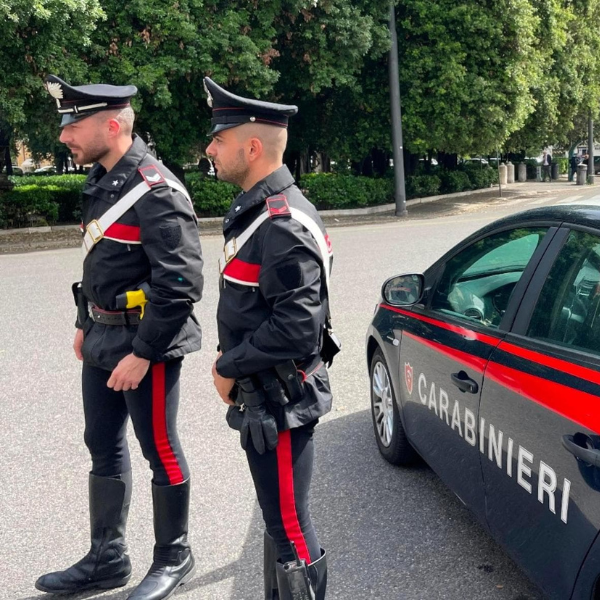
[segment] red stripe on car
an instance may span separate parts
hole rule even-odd
[[[387,305],[382,303],[380,306],[385,309],[402,314],[447,330],[458,334],[468,339],[476,340],[490,345],[495,346],[500,342],[499,338],[484,334],[479,333],[464,327],[451,324],[416,313]]]
[[[431,348],[436,351],[441,353],[452,359],[462,363],[480,373],[483,373],[487,360],[447,346],[412,334],[405,331],[403,331],[403,337],[405,336]]]
[[[537,363],[545,366],[594,383],[600,385],[600,373],[592,369],[577,365],[567,361],[549,356],[541,353],[523,348],[507,342],[503,342],[499,345],[498,349],[531,362]]]
[[[581,425],[596,432],[600,432],[600,402],[597,396],[533,375],[490,361],[486,370],[485,377],[514,392]]]

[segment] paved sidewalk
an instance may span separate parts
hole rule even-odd
[[[587,190],[590,186],[577,186],[564,177],[551,183],[531,181],[503,186],[501,192],[498,186],[485,189],[407,200],[408,215],[404,219],[427,219],[475,210],[482,208],[491,203],[528,197],[543,197],[557,192],[563,193]],[[19,253],[59,248],[76,247],[82,243],[78,225],[4,230],[0,230],[0,254]],[[357,209],[319,211],[327,228],[396,220],[394,203],[381,206]],[[220,235],[222,231],[222,217],[200,219],[199,228],[202,236]]]

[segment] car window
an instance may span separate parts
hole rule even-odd
[[[497,329],[508,306],[512,292],[536,249],[545,235],[547,228],[519,228],[491,235],[472,244],[450,259],[446,265],[432,300],[431,309]]]
[[[588,233],[572,231],[557,257],[545,282],[531,319],[527,335],[534,338],[548,340],[561,345],[578,348],[600,354],[600,237]]]

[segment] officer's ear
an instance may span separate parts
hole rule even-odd
[[[248,139],[247,152],[248,156],[248,160],[252,161],[256,160],[262,156],[264,152],[264,148],[263,143],[258,137],[252,137]]]
[[[110,137],[117,137],[120,133],[122,128],[121,124],[118,120],[114,118],[110,118],[107,122],[108,132]]]

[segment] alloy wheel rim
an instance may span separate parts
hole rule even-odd
[[[393,398],[390,380],[387,369],[383,363],[378,361],[374,367],[372,380],[373,414],[377,432],[380,441],[384,447],[389,447],[391,443],[394,423],[393,404]]]

